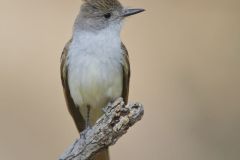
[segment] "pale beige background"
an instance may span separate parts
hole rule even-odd
[[[128,0],[121,0],[124,5],[142,7],[148,11],[143,14],[129,18],[125,24],[122,38],[129,50],[131,59],[132,71],[130,100],[142,102],[145,106],[145,114],[144,119],[130,130],[111,150],[112,160],[240,160],[240,154],[240,4],[239,0]],[[0,130],[0,160],[54,160],[78,135],[72,120],[66,109],[60,81],[59,66],[60,54],[65,43],[70,38],[72,25],[79,8],[81,0],[0,0]]]

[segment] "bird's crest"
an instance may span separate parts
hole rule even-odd
[[[122,7],[121,3],[117,0],[83,0],[85,3],[96,9],[107,12],[110,11],[117,9],[122,8]]]

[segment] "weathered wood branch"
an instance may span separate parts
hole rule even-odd
[[[142,118],[144,112],[143,105],[136,103],[125,105],[121,97],[114,102],[106,107],[104,109],[105,114],[100,118],[92,128],[87,129],[81,133],[80,138],[73,143],[58,160],[89,160],[97,153],[102,149],[115,144],[120,137],[126,133],[129,128]]]

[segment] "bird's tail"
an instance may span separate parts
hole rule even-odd
[[[109,154],[108,149],[108,148],[101,151],[96,154],[93,160],[109,160]]]

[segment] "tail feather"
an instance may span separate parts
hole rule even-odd
[[[97,153],[93,159],[94,160],[110,160],[109,155],[108,149],[109,148],[105,149]]]

